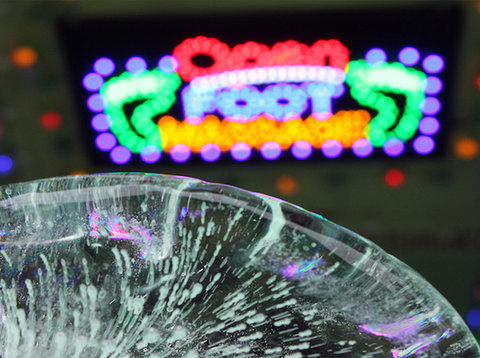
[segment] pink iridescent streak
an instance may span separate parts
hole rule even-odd
[[[108,221],[107,229],[110,235],[111,240],[112,239],[129,240],[148,244],[148,248],[150,249],[152,245],[152,238],[147,229],[138,226],[132,225],[129,226],[129,229],[133,229],[133,234],[122,227],[121,223],[118,218],[113,218]],[[93,237],[99,237],[98,226],[99,221],[98,214],[96,209],[93,209],[89,217],[89,223],[91,228],[90,235]],[[147,254],[147,250],[143,250],[141,256],[142,258],[146,258]]]

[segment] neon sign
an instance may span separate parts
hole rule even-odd
[[[98,133],[96,144],[101,151],[109,151],[112,161],[119,164],[127,163],[135,153],[146,163],[154,163],[167,156],[176,162],[185,162],[197,153],[204,161],[213,162],[226,155],[237,161],[246,161],[257,150],[265,160],[275,160],[288,150],[295,159],[306,159],[316,151],[329,158],[335,158],[348,151],[361,158],[370,156],[377,149],[392,157],[402,155],[407,149],[425,156],[435,150],[435,136],[441,127],[436,117],[443,107],[436,96],[442,91],[443,84],[438,75],[445,66],[442,56],[427,53],[423,58],[419,50],[413,47],[405,47],[398,52],[398,61],[387,62],[387,54],[380,48],[369,49],[364,59],[350,60],[348,48],[336,39],[320,40],[310,46],[291,40],[277,43],[270,47],[253,41],[231,47],[215,38],[199,36],[187,39],[174,48],[171,54],[161,57],[155,68],[149,69],[146,60],[138,56],[132,57],[125,64],[126,71],[116,74],[116,64],[110,59],[103,57],[94,62],[92,72],[83,77],[84,88],[91,93],[87,100],[87,106],[94,114],[91,124]],[[357,104],[352,108],[336,108],[335,102],[349,95]],[[173,116],[168,112],[179,103],[184,117]],[[136,104],[131,114],[124,109],[130,104]],[[404,106],[398,103],[399,96],[404,99]]]

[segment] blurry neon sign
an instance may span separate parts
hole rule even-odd
[[[113,161],[122,165],[130,160],[132,153],[139,154],[145,163],[156,163],[165,152],[176,162],[188,161],[192,153],[199,153],[205,161],[215,161],[227,152],[237,161],[247,160],[255,149],[267,160],[277,159],[285,151],[289,150],[296,159],[306,159],[317,149],[330,158],[338,157],[347,148],[359,157],[367,157],[377,148],[382,148],[388,156],[400,156],[408,143],[418,154],[428,154],[435,149],[434,136],[441,126],[435,116],[441,109],[441,102],[434,96],[442,90],[442,80],[435,75],[442,71],[444,63],[440,55],[430,54],[422,59],[418,50],[412,47],[403,48],[398,55],[399,62],[386,62],[387,54],[379,48],[369,50],[364,59],[349,61],[349,50],[339,40],[320,40],[310,46],[291,40],[275,44],[271,47],[251,41],[231,48],[218,39],[200,36],[184,40],[173,50],[172,55],[163,56],[151,71],[142,57],[132,57],[125,64],[126,71],[115,76],[115,63],[107,58],[100,58],[94,63],[93,72],[86,75],[83,81],[84,87],[93,94],[88,97],[87,105],[94,114],[92,127],[99,132],[96,142],[98,149],[109,151]],[[332,102],[344,95],[347,88],[358,105],[357,109],[345,109],[334,112]],[[181,102],[184,118],[174,118],[167,113],[177,101]],[[135,102],[139,103],[128,118],[124,105]],[[400,109],[393,96],[405,97],[405,105]]]

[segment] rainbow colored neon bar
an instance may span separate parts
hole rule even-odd
[[[135,153],[146,163],[157,163],[166,152],[174,162],[185,162],[191,158],[192,153],[199,154],[204,161],[213,162],[226,155],[237,161],[247,161],[256,149],[265,160],[275,160],[288,150],[296,159],[306,159],[319,150],[326,158],[337,158],[346,150],[361,158],[370,156],[376,148],[381,148],[388,157],[401,156],[409,147],[421,155],[428,155],[435,150],[435,136],[441,126],[435,117],[441,110],[441,103],[435,96],[442,91],[443,84],[438,75],[444,68],[443,58],[436,54],[426,54],[423,59],[418,49],[411,47],[400,49],[397,62],[387,62],[387,54],[380,48],[369,49],[363,59],[349,61],[349,50],[338,40],[320,40],[309,46],[293,40],[277,43],[271,47],[251,41],[231,48],[218,39],[199,36],[187,39],[174,48],[172,54],[161,57],[155,68],[149,70],[145,58],[131,57],[125,64],[126,71],[115,74],[116,64],[110,59],[103,57],[95,61],[92,72],[84,77],[83,84],[89,95],[86,106],[94,113],[91,125],[99,133],[95,141],[98,149],[109,152],[113,163],[126,164]],[[359,105],[355,108],[343,108],[335,112],[335,100],[344,96],[347,89],[349,94]],[[168,112],[178,100],[181,104],[184,118],[174,118]],[[124,106],[132,102],[139,103],[129,117],[125,112]],[[395,99],[400,95],[405,98],[405,104],[401,109]],[[198,64],[201,57],[208,59],[207,64]]]

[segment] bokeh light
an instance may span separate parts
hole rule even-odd
[[[432,76],[430,76],[425,79],[423,86],[425,93],[429,95],[433,95],[437,94],[442,90],[443,86],[442,82],[438,77]]]
[[[480,309],[473,309],[469,311],[466,316],[466,320],[469,326],[474,329],[480,329]]]
[[[91,91],[95,91],[99,90],[102,86],[104,82],[104,81],[103,77],[96,73],[88,73],[83,79],[83,85],[87,90]]]
[[[379,48],[373,48],[367,52],[365,56],[365,60],[371,65],[373,66],[377,66],[382,64],[386,61],[387,57],[385,51]]]
[[[173,146],[170,151],[170,155],[173,161],[180,163],[186,162],[190,157],[191,155],[191,151],[189,147],[187,145],[183,144],[178,144],[174,146]]]
[[[399,61],[403,64],[407,66],[412,66],[418,63],[418,62],[420,58],[420,54],[419,52],[416,48],[412,47],[405,47],[399,52],[398,57]]]
[[[342,145],[339,141],[333,139],[329,139],[331,140],[327,140],[321,147],[321,150],[325,157],[330,158],[337,158],[341,154],[343,150],[343,146]]]
[[[146,61],[142,58],[137,56],[134,56],[127,60],[125,67],[127,71],[133,74],[137,75],[142,73],[146,70],[147,66],[147,65]]]
[[[97,136],[96,141],[96,145],[100,150],[104,151],[108,151],[110,150],[116,145],[117,141],[115,136],[111,133],[102,133]]]
[[[211,162],[215,161],[219,159],[221,155],[221,151],[220,147],[216,144],[212,143],[208,143],[201,148],[200,153],[202,159],[206,161]]]
[[[158,162],[158,161],[161,157],[161,153],[160,149],[155,146],[151,145],[147,145],[149,146],[144,147],[141,152],[140,155],[141,159],[146,163],[150,163],[149,164]]]
[[[172,73],[176,72],[179,66],[179,61],[173,56],[171,56],[167,55],[160,58],[159,62],[158,60],[158,65],[159,69],[165,73]]]
[[[384,181],[387,186],[393,188],[395,188],[399,187],[403,185],[405,180],[405,175],[402,170],[396,169],[389,169],[384,175]]]
[[[49,111],[42,114],[39,119],[40,126],[45,130],[50,131],[52,131],[56,130],[61,126],[62,122],[62,118],[60,114],[54,111]]]
[[[38,56],[36,51],[32,47],[22,46],[16,48],[11,52],[10,57],[11,62],[17,67],[21,68],[25,68],[32,67],[37,61]]]
[[[396,138],[389,138],[385,143],[383,147],[384,151],[387,155],[392,157],[396,157],[402,154],[405,148],[404,144],[400,139]]]
[[[265,159],[270,160],[274,160],[280,157],[282,150],[281,145],[276,142],[270,141],[263,144],[260,149],[261,154]]]
[[[289,175],[281,175],[276,181],[276,187],[278,192],[282,194],[287,196],[295,194],[298,190],[299,186],[297,181],[293,176]]]
[[[0,174],[8,174],[11,170],[13,167],[13,160],[7,155],[0,155]]]
[[[457,156],[462,159],[468,160],[473,159],[478,155],[479,151],[479,145],[478,141],[472,138],[468,137],[464,137],[458,139],[455,143],[454,149]]]
[[[132,154],[129,149],[123,146],[117,146],[110,152],[110,156],[112,161],[117,164],[124,164],[128,162],[131,158]]]
[[[249,144],[242,142],[238,142],[234,144],[233,144],[230,150],[230,153],[233,159],[237,161],[244,161],[248,159],[251,155],[252,150]]]
[[[313,149],[312,145],[309,142],[301,140],[296,142],[292,145],[291,150],[293,156],[298,159],[305,159],[311,156]]]
[[[94,112],[98,112],[103,111],[106,107],[107,101],[105,97],[103,95],[99,94],[92,94],[87,100],[87,105],[90,110]]]
[[[107,130],[110,129],[112,122],[111,118],[108,115],[101,113],[96,115],[92,118],[91,124],[93,128],[97,131],[102,132]]]
[[[353,143],[352,148],[353,153],[358,157],[366,157],[373,153],[373,146],[369,140],[365,138],[360,138]]]
[[[93,65],[95,72],[103,76],[109,76],[113,73],[115,69],[115,65],[113,61],[111,59],[104,57],[102,57],[95,61],[94,66]]]
[[[440,127],[439,121],[435,118],[431,117],[426,117],[421,120],[419,124],[419,128],[420,132],[426,135],[433,135],[437,133]]]
[[[441,104],[439,100],[437,98],[433,97],[427,97],[421,102],[420,107],[423,113],[429,115],[433,115],[437,114],[440,110],[441,108]]]
[[[438,55],[430,55],[426,57],[425,57],[423,61],[422,60],[422,65],[425,71],[432,74],[438,73],[443,70],[444,66],[444,63],[443,58]]]
[[[434,141],[431,137],[425,136],[419,136],[414,140],[413,145],[415,151],[419,154],[425,155],[430,153],[434,150],[435,146],[435,142]]]

